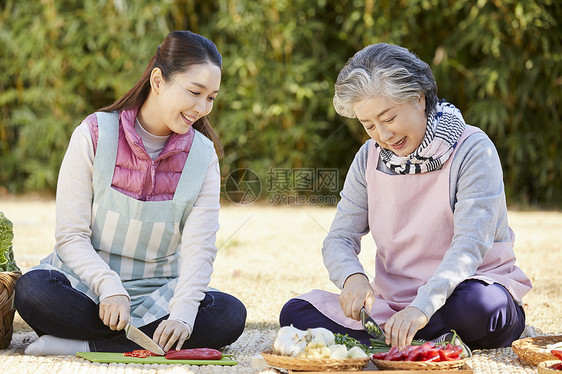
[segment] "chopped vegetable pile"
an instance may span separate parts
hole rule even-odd
[[[367,358],[368,356],[361,345],[347,345],[336,342],[335,334],[324,328],[312,328],[305,330],[300,330],[292,326],[283,326],[278,332],[273,347],[276,354],[280,355],[311,359],[312,358],[330,358],[335,359],[358,358]]]
[[[301,358],[356,358],[372,356],[377,359],[397,361],[402,360],[430,362],[435,361],[447,361],[458,360],[464,357],[462,345],[455,345],[447,341],[438,343],[416,340],[401,350],[396,347],[392,347],[381,340],[370,339],[371,346],[364,344],[346,334],[333,333],[323,328],[300,330],[292,326],[284,326],[278,331],[273,347],[276,354]],[[454,330],[451,342],[460,341]]]
[[[0,271],[7,272],[20,271],[15,261],[12,249],[12,241],[14,237],[13,232],[13,225],[11,221],[6,218],[4,214],[0,211]]]
[[[349,337],[347,333],[346,335],[335,333],[335,340],[336,344],[343,344],[347,347],[350,348],[354,346],[358,346],[362,348],[363,351],[370,355],[375,353],[388,352],[391,348],[391,346],[380,340],[370,339],[371,345],[362,344],[361,342],[351,337]],[[413,340],[411,345],[421,345],[425,343],[425,341]]]
[[[408,345],[405,348],[401,350],[396,347],[392,347],[388,352],[374,353],[372,358],[376,359],[390,361],[421,361],[428,362],[451,361],[459,360],[463,349],[461,346],[454,346],[449,343],[446,345],[437,345],[432,342],[426,342],[421,345],[416,346]]]
[[[363,344],[359,341],[351,337],[346,334],[344,335],[336,333],[335,336],[335,344],[343,344],[347,347],[350,348],[354,346],[358,346],[369,355],[373,355],[379,353],[389,353],[391,349],[391,346],[380,340],[370,339],[370,345]],[[460,358],[470,357],[471,354],[467,347],[466,351],[461,340],[454,330],[450,330],[453,334],[450,340],[438,343],[430,342],[435,348],[442,349],[448,345],[461,347],[461,353],[459,353]],[[421,346],[428,343],[426,340],[417,340],[413,339],[411,346]]]
[[[127,352],[123,353],[123,356],[134,357],[141,358],[145,358],[151,356],[160,356],[148,350],[140,349],[142,350],[135,350],[131,352]]]
[[[207,348],[193,348],[191,349],[183,349],[178,351],[172,350],[166,352],[164,357],[167,359],[176,360],[220,360],[223,356],[221,352],[215,349]],[[123,356],[135,357],[140,358],[145,358],[151,356],[160,356],[160,355],[153,353],[148,350],[140,349],[142,350],[135,350],[131,352],[127,352],[123,353]]]
[[[368,333],[371,334],[374,332],[378,335],[380,336],[384,334],[383,333],[381,329],[378,325],[375,325],[372,321],[368,321],[365,325],[365,328]]]

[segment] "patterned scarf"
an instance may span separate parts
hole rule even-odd
[[[429,116],[424,138],[418,148],[409,155],[404,157],[398,156],[389,150],[382,148],[375,142],[375,146],[379,149],[382,160],[391,170],[399,174],[416,174],[428,172],[439,169],[449,158],[466,126],[465,122],[459,109],[442,99],[437,105],[435,111]]]

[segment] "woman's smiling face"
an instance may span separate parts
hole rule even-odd
[[[425,112],[425,99],[422,95],[421,99],[399,104],[383,96],[374,96],[358,102],[353,105],[353,110],[371,138],[377,142],[381,147],[389,150],[398,156],[404,157],[409,155],[417,149],[423,140],[426,131],[427,119]]]
[[[210,113],[215,99],[219,91],[221,78],[221,68],[211,63],[199,65],[193,65],[187,72],[174,74],[168,81],[164,82],[160,69],[154,69],[151,79],[152,90],[157,93],[153,98],[156,105],[158,121],[152,124],[142,123],[148,131],[155,135],[167,135],[173,132],[183,134],[187,132],[194,122]]]

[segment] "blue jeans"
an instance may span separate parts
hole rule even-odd
[[[33,270],[23,275],[15,285],[15,307],[20,315],[40,336],[46,334],[71,339],[88,340],[91,352],[123,352],[141,349],[137,344],[127,339],[123,331],[113,331],[99,319],[99,307],[88,296],[72,287],[68,279],[61,272],[50,270]],[[231,295],[216,291],[208,291],[201,303],[195,321],[191,337],[182,345],[183,349],[199,347],[218,348],[234,343],[243,332],[246,318],[246,309],[240,301]],[[167,316],[139,328],[151,338],[160,322],[168,318]]]
[[[433,339],[453,329],[471,349],[486,349],[510,346],[513,341],[519,338],[525,328],[525,315],[522,307],[515,302],[509,292],[502,286],[496,283],[488,284],[479,280],[466,280],[458,285],[443,307],[436,311],[425,327],[418,331],[415,337],[427,340]],[[279,318],[281,327],[293,324],[295,328],[304,329],[318,327],[324,327],[335,333],[347,334],[365,344],[369,343],[370,336],[364,330],[353,330],[340,325],[325,316],[307,301],[299,299],[291,299],[283,307]]]

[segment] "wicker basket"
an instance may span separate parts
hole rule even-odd
[[[468,359],[463,359],[451,361],[428,362],[418,361],[389,361],[385,360],[373,359],[374,364],[381,370],[457,370],[463,368],[467,360]]]
[[[14,288],[17,281],[21,275],[21,272],[0,272],[0,349],[4,349],[9,346],[12,338],[13,330],[13,322],[15,311],[13,307]]]
[[[562,373],[562,371],[560,370],[550,369],[549,367],[557,363],[558,363],[562,362],[559,360],[553,360],[549,361],[544,361],[540,362],[537,366],[539,374],[558,374]]]
[[[271,366],[277,368],[296,371],[361,371],[366,366],[370,359],[370,357],[362,358],[333,359],[329,358],[319,358],[315,359],[299,358],[287,356],[276,355],[269,351],[261,353],[267,363]]]
[[[557,343],[562,341],[562,334],[557,336],[543,336],[519,339],[512,343],[512,348],[522,362],[532,365],[538,365],[540,362],[548,360],[558,360],[555,356],[546,351],[546,345]]]

